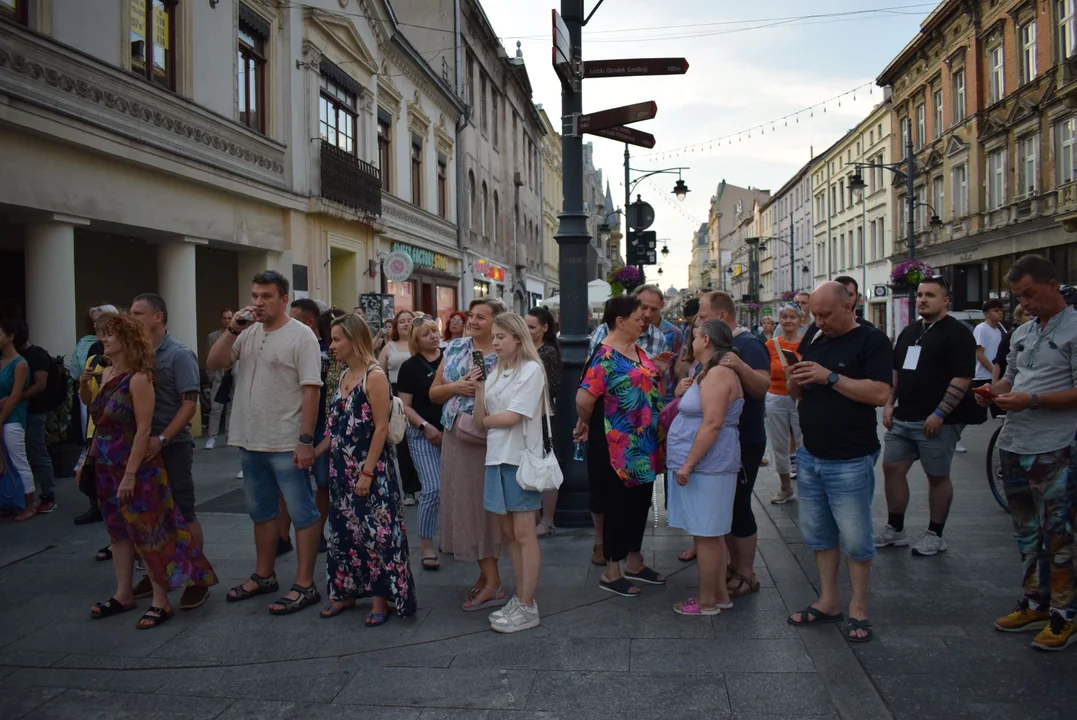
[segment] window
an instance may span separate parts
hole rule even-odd
[[[340,83],[323,73],[320,77],[319,118],[321,138],[331,144],[352,155],[356,154],[355,138],[357,94],[353,92]],[[387,177],[383,169],[383,178]]]
[[[921,103],[916,109],[917,126],[915,142],[915,146],[918,151],[923,147],[926,136],[926,107]]]
[[[1075,130],[1077,130],[1077,118],[1072,117],[1057,123],[1055,127],[1056,155],[1055,165],[1056,171],[1056,187],[1074,181],[1074,150]]]
[[[1006,148],[1002,148],[987,154],[987,175],[986,180],[987,210],[996,210],[1002,207],[1004,203],[1005,184],[1004,180]]]
[[[379,107],[378,112],[378,148],[379,166],[383,189],[390,192],[390,180],[392,173],[392,134],[391,115]]]
[[[941,217],[944,212],[944,179],[941,175],[933,178],[932,189],[932,200],[931,202],[933,213]]]
[[[495,148],[499,145],[499,131],[500,119],[498,109],[498,97],[497,90],[492,88],[491,93],[492,125],[492,141]]]
[[[239,122],[261,133],[265,133],[265,103],[266,99],[265,82],[265,42],[268,36],[268,23],[259,23],[256,15],[253,22],[246,22],[242,16],[239,21],[238,36],[238,106]],[[253,14],[250,10],[242,14]]]
[[[28,24],[28,4],[27,0],[0,0],[0,16],[8,17],[23,25]]]
[[[422,207],[422,182],[423,148],[422,138],[416,134],[412,134],[411,161],[411,200],[414,205]]]
[[[900,119],[900,150],[903,155],[910,141],[910,123],[909,118],[904,117]]]
[[[962,122],[966,116],[966,98],[965,71],[962,69],[955,73],[952,80],[953,88],[952,121],[952,125]]]
[[[178,0],[131,0],[130,33],[131,68],[133,72],[171,90],[175,90],[175,8]],[[16,1],[16,9],[25,3]],[[6,4],[10,4],[10,0],[2,0]]]
[[[830,210],[829,215],[832,216],[835,214],[837,205],[837,194],[838,190],[836,186],[831,186]]]
[[[447,218],[448,197],[447,170],[447,158],[443,155],[439,153],[437,157],[437,213],[439,217]]]
[[[875,261],[879,259],[879,255],[877,249],[877,228],[876,221],[872,220],[869,225],[870,257],[871,261]]]
[[[1058,46],[1061,59],[1071,58],[1077,50],[1077,23],[1075,23],[1075,0],[1058,0],[1057,5],[1058,23]]]
[[[925,228],[926,224],[925,190],[922,186],[915,189],[915,200],[916,204],[915,213],[915,229],[919,231]]]
[[[481,185],[480,206],[480,227],[482,236],[487,238],[488,230],[488,225],[487,227],[489,206],[487,185],[484,180]]]
[[[1018,161],[1018,177],[1017,196],[1034,195],[1038,187],[1037,178],[1037,166],[1038,154],[1037,150],[1038,136],[1030,135],[1019,139],[1017,143]]]
[[[480,125],[481,131],[485,134],[488,129],[487,102],[487,82],[485,74],[481,74],[480,81],[479,114],[480,112]]]
[[[933,138],[938,139],[941,135],[944,126],[943,109],[943,94],[941,89],[935,91],[933,98],[934,103]]]
[[[492,235],[491,239],[495,247],[498,241],[500,224],[500,206],[498,193],[495,189],[493,197],[493,222]]]
[[[475,89],[474,85],[475,63],[474,58],[469,56],[467,63],[467,72],[466,87],[465,91],[467,96],[466,101],[471,107],[473,112],[475,101]]]
[[[468,199],[470,211],[469,216],[469,225],[472,230],[478,225],[477,210],[477,195],[474,175],[473,171],[469,170],[468,175],[468,190],[469,194]]]
[[[961,164],[953,168],[952,173],[952,191],[953,195],[952,208],[952,213],[954,218],[964,218],[968,213],[968,169],[966,164]]]
[[[861,225],[857,230],[856,248],[857,260],[856,265],[862,265],[864,262],[864,229]]]
[[[844,212],[846,204],[845,185],[844,180],[839,180],[840,205],[840,209]]]
[[[1035,21],[1033,20],[1021,27],[1020,31],[1021,53],[1021,84],[1027,83],[1036,78],[1037,74],[1036,51],[1036,28]]]
[[[1005,92],[1004,83],[1004,53],[1002,44],[988,50],[988,103],[992,104],[1001,100]]]

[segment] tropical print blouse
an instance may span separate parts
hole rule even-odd
[[[627,487],[655,481],[656,472],[661,472],[663,443],[658,418],[663,403],[660,391],[660,372],[645,352],[637,347],[639,362],[627,357],[608,345],[601,345],[594,354],[584,374],[580,387],[603,401],[604,422],[611,466]]]
[[[443,355],[442,375],[444,384],[456,382],[468,374],[473,369],[472,352],[476,349],[471,338],[464,337],[450,341]],[[443,405],[442,416],[442,422],[445,432],[449,432],[456,417],[461,414],[473,415],[474,403],[474,397],[469,397],[454,395]],[[497,359],[496,354],[491,353],[485,357],[486,374],[492,373]]]

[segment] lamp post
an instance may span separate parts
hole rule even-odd
[[[625,208],[629,207],[631,193],[639,182],[654,175],[678,173],[678,179],[672,191],[679,201],[683,201],[690,191],[681,177],[681,171],[689,169],[688,167],[678,167],[652,171],[646,171],[630,168],[630,148],[626,142],[624,153],[624,162]],[[631,172],[645,172],[645,174],[632,181]]]

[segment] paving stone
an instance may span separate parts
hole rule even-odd
[[[778,714],[784,716],[788,714],[833,714],[835,709],[827,691],[814,673],[776,674],[726,672],[725,677],[730,703],[734,711]]]
[[[655,640],[633,639],[631,644],[632,672],[642,672],[655,668],[670,671],[721,673],[728,672],[789,673],[813,672],[814,668],[802,644],[797,640],[755,640],[749,643],[723,643],[709,640]]]
[[[68,690],[47,702],[24,716],[24,720],[174,720],[178,717],[188,720],[212,720],[232,704],[233,700],[190,696],[178,701],[175,697],[98,691]]]
[[[325,673],[295,675],[281,674],[268,675],[261,677],[237,677],[226,672],[214,681],[207,681],[196,674],[188,676],[178,673],[161,678],[162,685],[156,690],[156,694],[179,695],[184,696],[194,694],[204,697],[241,698],[309,703],[328,702],[334,698],[355,674],[355,671],[337,671]]]
[[[21,687],[17,686],[2,686],[0,693],[0,712],[6,720],[18,720],[64,692],[63,688],[32,686]]]
[[[415,709],[380,707],[364,708],[359,712],[354,706],[314,703],[279,702],[242,699],[236,701],[214,720],[357,720],[419,720],[422,711]]]
[[[195,625],[192,616],[175,618],[167,624],[150,632],[137,630],[135,624],[142,613],[130,612],[121,616],[100,620],[94,620],[87,616],[84,620],[71,622],[54,622],[35,631],[8,646],[5,650],[27,650],[37,652],[55,652],[126,656],[146,656],[183,633],[191,619],[190,626]]]
[[[84,688],[98,688],[109,682],[116,675],[116,671],[106,670],[75,670],[71,669],[33,668],[31,669],[21,669],[0,680],[0,688],[6,689],[14,687],[33,687]]]
[[[332,702],[359,705],[473,708],[484,709],[524,709],[535,673],[531,671],[515,671],[488,669],[372,668],[359,674],[339,692]]]
[[[462,647],[477,646],[472,649],[465,649],[455,655],[451,665],[452,669],[494,667],[515,670],[604,671],[629,671],[630,641],[626,639],[616,640],[588,638],[541,638],[527,637],[526,633],[504,637],[491,633],[483,639],[476,638],[459,643]]]
[[[711,718],[728,718],[730,714],[725,682],[721,675],[701,673],[669,673],[656,664],[656,671],[624,673],[586,673],[538,672],[527,705],[527,709],[565,713],[574,713],[576,717],[590,717],[594,714],[608,714],[622,717],[643,718],[675,718],[696,713],[706,713]]]

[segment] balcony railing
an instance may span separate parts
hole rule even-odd
[[[382,189],[379,169],[369,163],[363,161],[324,140],[321,144],[321,196],[327,199],[341,204],[363,215],[370,217],[380,216],[382,211]]]
[[[1061,223],[1067,232],[1077,232],[1077,182],[1070,182],[1060,186],[1058,190],[1058,204],[1056,220]]]

